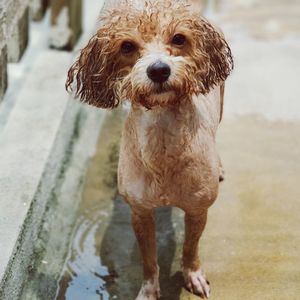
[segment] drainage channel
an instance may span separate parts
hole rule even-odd
[[[77,220],[62,272],[59,279],[55,299],[110,299],[110,292],[108,288],[109,283],[114,282],[116,274],[110,266],[108,259],[109,254],[117,248],[116,244],[109,244],[111,238],[122,241],[124,237],[120,229],[119,233],[115,232],[113,236],[109,235],[109,230],[115,202],[116,190],[116,175],[119,144],[124,113],[119,110],[108,114],[98,140],[96,153],[90,162],[85,178],[84,186],[81,200],[77,214]]]
[[[58,289],[63,289],[63,284],[59,284],[62,271],[66,271],[77,236],[80,241],[86,237],[86,233],[97,215],[93,215],[87,202],[83,200],[86,188],[89,184],[89,173],[90,167],[95,165],[99,152],[89,161],[95,150],[96,142],[99,130],[101,128],[97,147],[102,152],[103,162],[98,165],[100,174],[95,180],[104,196],[97,195],[97,201],[93,198],[90,203],[104,205],[103,212],[99,206],[97,212],[102,216],[106,215],[110,208],[109,202],[116,193],[115,176],[115,167],[109,163],[118,160],[112,156],[117,154],[118,144],[122,122],[122,112],[117,111],[113,113],[104,114],[103,111],[87,107],[83,107],[77,122],[72,146],[68,154],[68,160],[55,189],[52,193],[43,221],[43,225],[39,235],[39,239],[35,242],[35,255],[28,273],[27,280],[19,299],[38,300],[57,299],[59,294]],[[81,233],[86,223],[88,228],[84,237],[80,238]],[[73,272],[79,275],[85,271],[83,265],[80,273],[74,266]],[[81,245],[76,254],[80,255]],[[107,178],[112,178],[110,183]],[[100,216],[100,223],[103,221]]]

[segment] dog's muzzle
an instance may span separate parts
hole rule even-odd
[[[171,69],[169,65],[161,61],[157,61],[149,66],[147,69],[147,74],[150,80],[151,79],[153,82],[158,83],[162,83],[166,82],[169,78],[171,74]]]

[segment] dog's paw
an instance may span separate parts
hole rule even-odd
[[[140,291],[136,299],[137,300],[156,300],[160,298],[160,289],[158,279],[153,279],[155,280],[149,280],[144,282]]]
[[[201,297],[202,298],[209,298],[210,294],[210,284],[208,280],[205,277],[201,269],[197,270],[198,271],[193,271],[189,269],[185,269],[187,270],[184,270],[184,276],[186,288],[192,293]]]

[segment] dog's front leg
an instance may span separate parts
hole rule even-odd
[[[186,213],[185,218],[185,239],[183,251],[183,260],[184,276],[186,287],[190,291],[194,294],[198,295],[203,298],[208,298],[210,293],[209,283],[206,279],[200,266],[200,261],[199,257],[198,248],[199,240],[206,224],[207,218],[207,210],[198,214],[193,214],[193,215]]]
[[[141,213],[133,212],[132,219],[133,226],[142,256],[144,269],[144,281],[142,287],[136,300],[155,300],[160,297],[159,276],[159,268],[157,264],[156,246],[155,235],[155,221],[153,211],[149,211]]]

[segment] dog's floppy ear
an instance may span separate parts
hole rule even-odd
[[[80,98],[81,101],[101,108],[113,108],[117,106],[119,102],[114,93],[114,86],[116,77],[115,68],[116,63],[113,57],[110,47],[110,38],[105,32],[105,30],[100,29],[95,36],[91,38],[87,46],[81,50],[80,56],[70,69],[68,73],[68,77],[66,83],[66,89],[72,92],[74,83],[75,96]]]
[[[220,84],[227,79],[233,69],[234,65],[231,50],[222,33],[216,30],[208,21],[203,18],[199,19],[199,17],[193,22],[193,27],[196,43],[196,50],[195,54],[196,58],[196,63],[198,66],[198,71],[196,76],[200,85],[200,89],[201,93],[206,94],[215,86]]]

